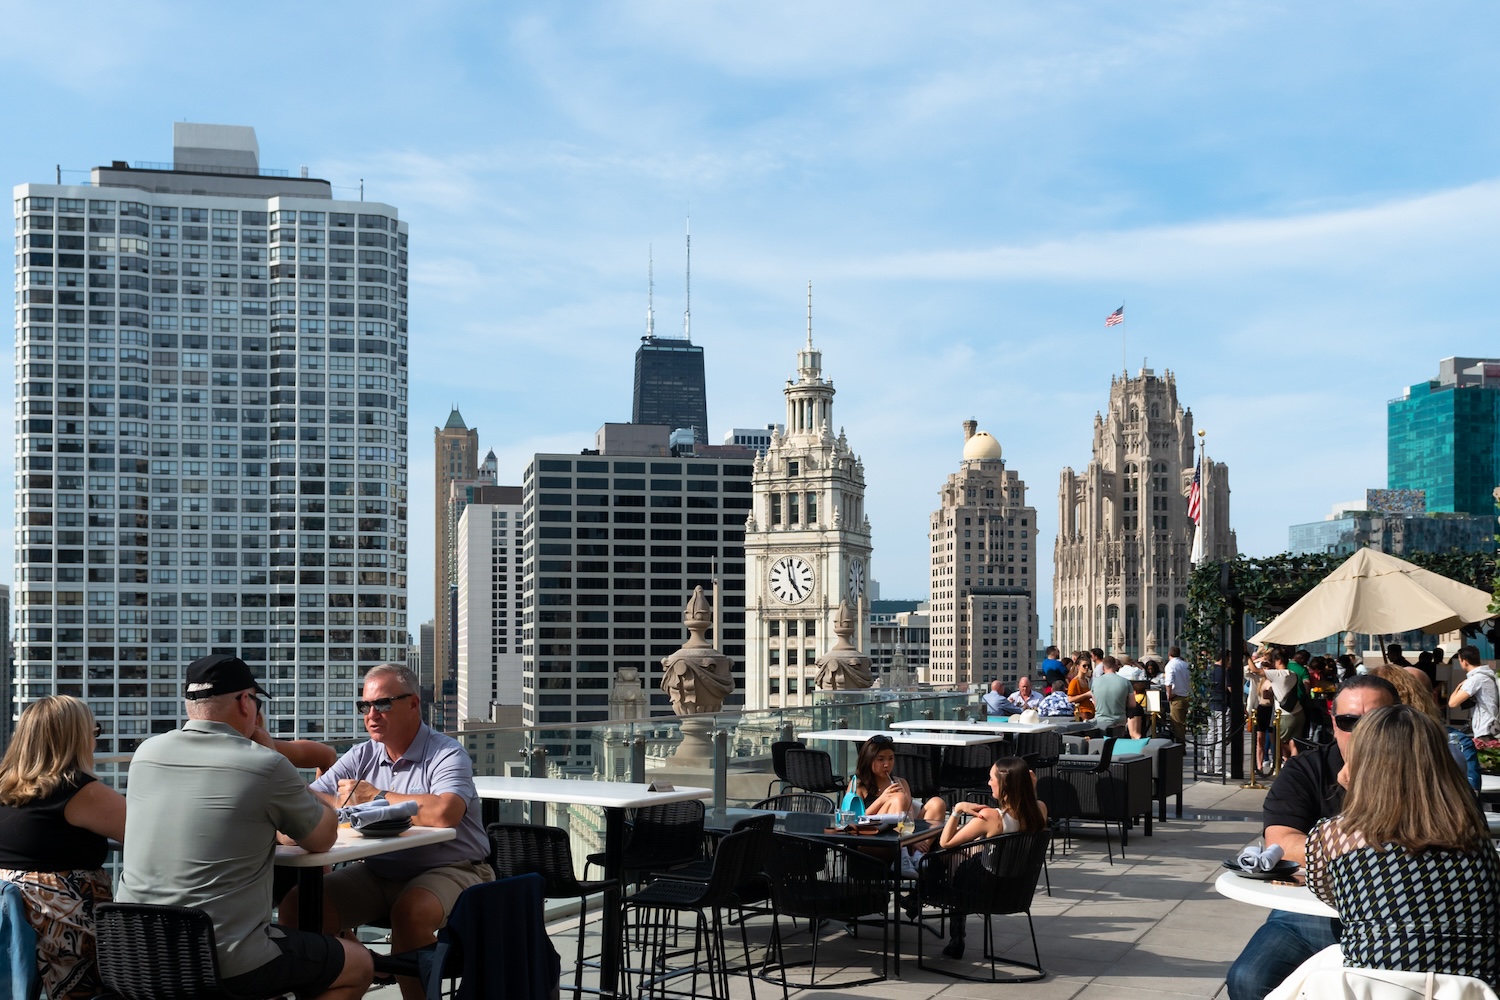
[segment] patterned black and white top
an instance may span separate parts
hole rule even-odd
[[[1336,818],[1319,822],[1307,837],[1307,884],[1320,900],[1338,910],[1343,926],[1340,942],[1346,967],[1433,972],[1477,977],[1500,990],[1500,855],[1487,844],[1475,852],[1435,849],[1412,855],[1393,843],[1380,850],[1366,844],[1358,834],[1343,833]]]

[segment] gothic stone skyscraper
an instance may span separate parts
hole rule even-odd
[[[389,204],[335,200],[329,182],[261,168],[253,128],[175,123],[173,166],[97,166],[88,185],[20,184],[16,189],[17,584],[19,677],[15,707],[51,693],[85,696],[103,727],[100,751],[130,751],[149,734],[173,729],[181,722],[183,665],[207,653],[242,655],[269,690],[272,735],[349,740],[358,732],[352,705],[363,670],[405,656],[407,564],[407,226]]]
[[[939,684],[987,684],[997,678],[1012,686],[1019,675],[1032,673],[1038,628],[1035,599],[1037,542],[1035,508],[1026,505],[1025,485],[1016,472],[1006,468],[998,441],[971,420],[964,423],[965,439],[961,469],[948,477],[940,492],[941,507],[931,515],[931,682]]]
[[[455,639],[456,566],[455,529],[457,519],[451,511],[454,482],[474,482],[479,475],[478,431],[467,427],[463,417],[455,405],[443,427],[434,429],[435,517],[434,583],[435,701],[430,710],[435,711],[444,701],[444,683],[454,681],[456,668]],[[439,714],[432,717],[435,722],[452,723]],[[448,703],[453,703],[456,690],[450,685]]]
[[[747,630],[746,705],[753,709],[811,704],[816,659],[833,644],[832,620],[842,598],[854,611],[865,597],[865,613],[854,642],[862,649],[869,648],[867,584],[872,534],[864,510],[865,477],[862,462],[852,451],[842,431],[835,437],[832,431],[833,383],[822,378],[821,353],[812,346],[810,316],[807,345],[798,355],[798,379],[786,382],[786,433],[774,432],[767,453],[755,459],[753,514],[746,524]]]
[[[1067,467],[1061,473],[1054,579],[1054,641],[1066,651],[1096,646],[1138,657],[1154,652],[1163,658],[1167,647],[1176,642],[1185,622],[1194,526],[1188,515],[1187,493],[1194,473],[1195,449],[1192,414],[1179,405],[1173,373],[1158,376],[1144,367],[1136,377],[1112,377],[1108,415],[1094,417],[1092,459],[1082,475]],[[1205,558],[1213,561],[1234,557],[1237,543],[1230,527],[1228,467],[1204,459],[1203,520]]]

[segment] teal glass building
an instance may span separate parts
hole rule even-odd
[[[1497,506],[1492,492],[1500,483],[1500,359],[1450,358],[1442,360],[1438,378],[1410,386],[1401,397],[1388,402],[1388,486],[1392,489],[1418,489],[1426,492],[1427,511],[1493,515]]]

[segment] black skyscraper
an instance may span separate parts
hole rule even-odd
[[[635,359],[632,423],[666,425],[672,429],[693,427],[695,444],[707,444],[708,431],[703,347],[685,339],[662,338],[647,336],[642,338]]]

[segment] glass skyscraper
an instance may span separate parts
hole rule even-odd
[[[1425,490],[1428,512],[1458,512],[1487,516],[1495,514],[1493,491],[1500,482],[1500,359],[1450,358],[1442,360],[1438,378],[1408,387],[1401,397],[1388,403],[1388,488]]]
[[[692,427],[695,445],[707,444],[706,386],[703,348],[686,339],[662,338],[649,335],[643,337],[636,354],[632,413],[631,422],[635,424],[665,425],[672,430]]]
[[[141,739],[181,723],[184,664],[209,652],[240,654],[269,688],[268,719],[273,735],[337,739],[357,734],[353,703],[360,674],[374,663],[406,661],[407,227],[389,204],[334,200],[329,182],[261,169],[253,128],[176,123],[173,163],[96,167],[87,185],[22,184],[16,187],[16,682],[9,712],[52,692],[84,697],[103,727],[99,751],[131,752]]]

